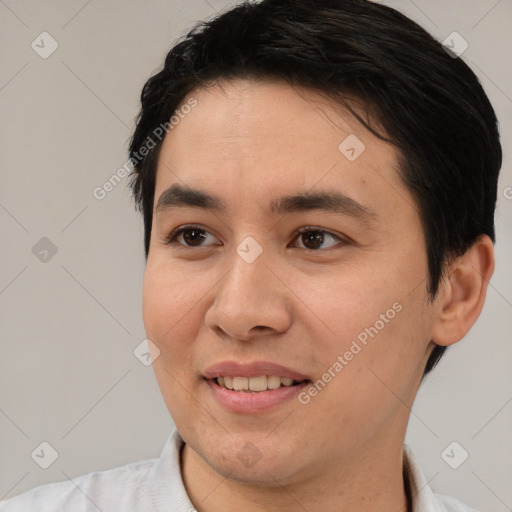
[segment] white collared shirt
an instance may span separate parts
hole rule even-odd
[[[170,435],[162,451],[160,458],[140,461],[109,470],[89,473],[66,481],[42,485],[9,499],[0,502],[0,512],[194,512],[195,510],[186,492],[180,470],[180,451],[184,441],[175,429]],[[404,473],[407,477],[413,504],[413,512],[477,512],[456,499],[436,494],[431,490],[419,465],[409,447],[404,444]]]

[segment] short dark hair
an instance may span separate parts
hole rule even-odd
[[[312,89],[337,101],[355,115],[360,122],[376,136],[397,146],[400,157],[399,175],[417,202],[425,237],[429,272],[427,287],[430,301],[434,299],[448,259],[461,255],[484,233],[495,243],[494,214],[497,195],[497,183],[502,156],[496,115],[477,77],[467,65],[417,24],[393,8],[365,0],[263,0],[258,3],[243,3],[207,21],[199,23],[174,45],[167,55],[163,69],[146,81],[141,94],[141,108],[129,149],[134,168],[131,178],[131,185],[137,206],[144,218],[146,258],[149,252],[157,162],[161,141],[142,159],[138,153],[157,128],[167,123],[185,97],[194,90],[228,79],[278,80]],[[424,376],[438,363],[446,348],[436,344],[425,367]],[[354,97],[363,107],[364,116],[353,106]]]

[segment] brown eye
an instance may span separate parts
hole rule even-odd
[[[201,247],[207,245],[213,245],[202,243],[210,236],[214,237],[207,231],[199,227],[193,226],[186,226],[176,229],[167,239],[167,244],[169,245],[178,244],[187,247]]]
[[[303,246],[298,248],[303,248],[315,251],[322,249],[333,247],[341,242],[342,244],[347,243],[339,237],[327,231],[318,229],[304,228],[298,233],[297,239],[302,242]],[[326,247],[322,247],[323,243],[328,243],[331,239],[331,243]]]

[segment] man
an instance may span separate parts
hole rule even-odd
[[[0,505],[0,510],[260,511],[470,511],[461,501],[433,494],[404,438],[413,401],[422,379],[435,365],[447,347],[462,339],[480,314],[494,266],[494,212],[501,153],[495,113],[473,72],[417,25],[389,7],[363,0],[265,0],[241,5],[194,29],[168,53],[164,68],[147,82],[142,93],[142,107],[129,151],[135,169],[131,186],[145,221],[146,266],[143,293],[143,316],[157,380],[176,427],[159,459],[85,475],[71,482],[44,485]]]

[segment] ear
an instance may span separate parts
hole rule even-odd
[[[451,345],[462,339],[476,321],[482,310],[489,281],[493,273],[495,264],[493,243],[487,235],[482,235],[465,253],[451,262],[440,285],[439,301],[437,311],[437,317],[433,329],[432,340],[438,345],[446,346]]]

